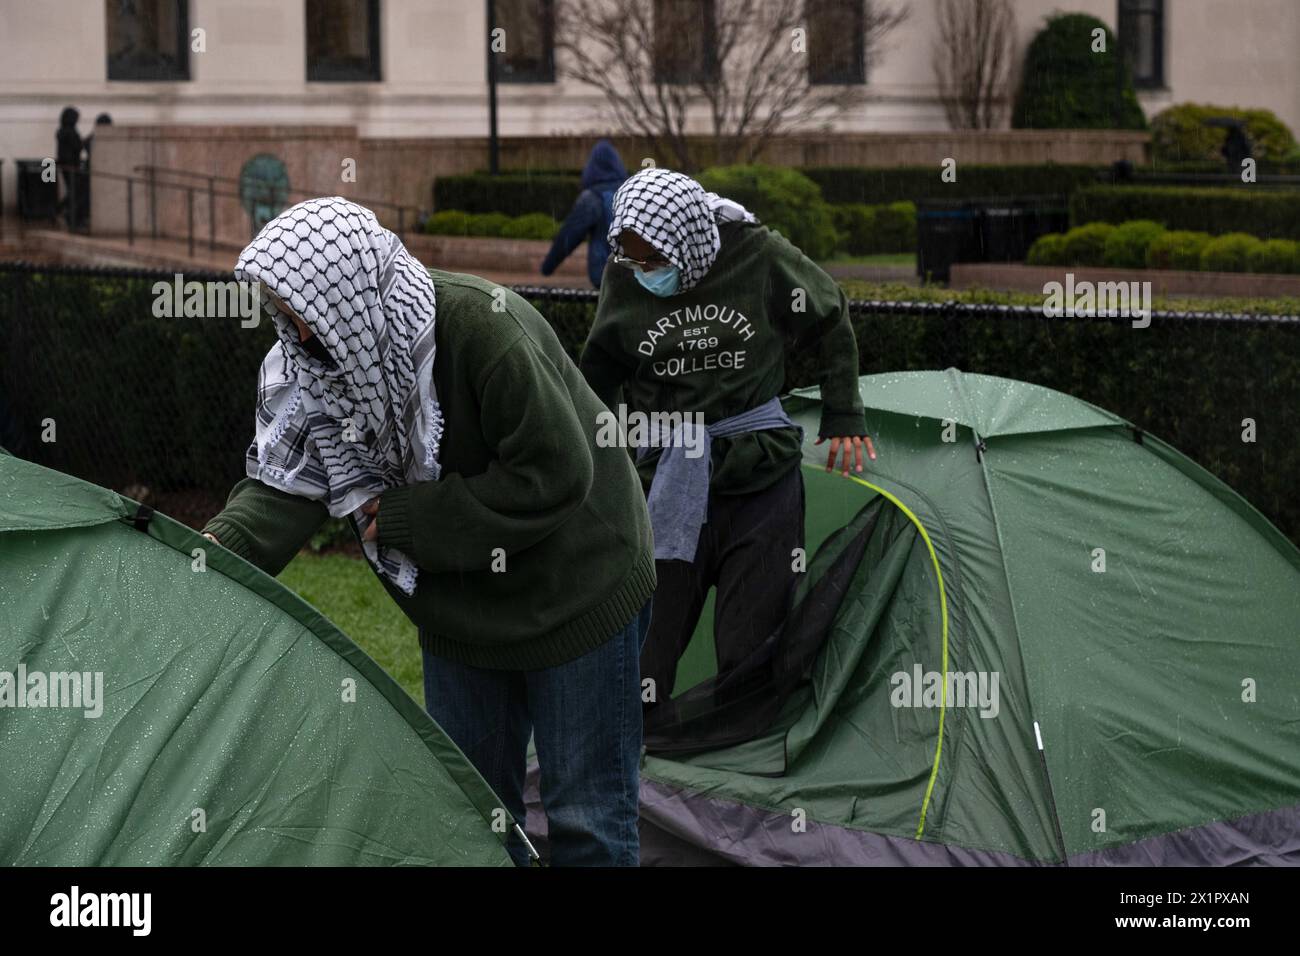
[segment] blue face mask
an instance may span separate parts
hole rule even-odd
[[[646,289],[656,296],[664,297],[673,295],[678,291],[680,283],[680,272],[676,266],[666,266],[647,272],[639,270],[635,271],[637,281]]]

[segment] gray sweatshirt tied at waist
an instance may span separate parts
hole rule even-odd
[[[650,489],[647,503],[655,541],[655,559],[693,561],[702,527],[706,524],[711,466],[711,441],[715,438],[729,438],[745,433],[788,427],[803,430],[788,417],[777,396],[761,405],[702,428],[687,416],[665,437],[661,432],[649,435],[646,445],[639,450],[639,457],[644,457],[650,448],[661,447],[662,451]],[[702,454],[692,458],[686,454],[688,448],[702,447]]]

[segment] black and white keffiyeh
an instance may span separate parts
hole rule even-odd
[[[234,273],[240,280],[262,283],[303,319],[333,361],[327,364],[304,348],[295,325],[264,295],[263,307],[280,336],[261,364],[255,438],[246,455],[247,475],[293,494],[324,502],[333,517],[349,516],[362,533],[372,520],[358,509],[370,499],[393,486],[438,478],[443,420],[431,377],[435,353],[435,288],[427,271],[370,210],[338,197],[302,201],[270,221],[241,253]],[[407,594],[414,594],[418,571],[412,561],[398,550],[367,542],[364,548],[374,568]]]
[[[717,223],[738,220],[757,222],[756,218],[739,204],[707,191],[695,180],[681,173],[657,167],[640,172],[626,180],[615,195],[607,238],[615,254],[624,254],[618,238],[624,230],[632,230],[666,257],[680,272],[680,292],[692,288],[706,275],[716,259],[720,246]]]

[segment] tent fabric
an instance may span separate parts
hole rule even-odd
[[[1109,865],[1113,864],[1300,863],[1294,823],[1300,812],[1300,602],[1300,551],[1237,494],[1170,447],[1095,406],[1039,386],[950,370],[863,377],[860,389],[879,456],[860,479],[825,474],[825,447],[804,446],[809,527],[843,527],[874,497],[888,501],[810,673],[765,730],[750,740],[705,751],[648,754],[641,788],[644,862]],[[997,709],[951,698],[954,683],[930,706],[894,706],[895,680],[919,672],[998,680]],[[820,403],[815,389],[788,396],[785,408],[813,436]],[[678,676],[677,692],[709,675]]]
[[[102,713],[95,717],[84,707],[17,706],[0,692],[0,774],[7,784],[0,803],[0,864],[15,865],[508,865],[498,799],[447,736],[387,674],[318,612],[264,573],[162,515],[143,516],[131,500],[0,452],[0,663],[0,676],[48,675],[102,674]],[[206,551],[206,571],[195,559],[198,547]]]

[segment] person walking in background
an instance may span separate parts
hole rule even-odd
[[[608,139],[600,139],[593,148],[582,173],[580,195],[562,226],[540,268],[542,275],[549,276],[584,240],[588,245],[588,274],[592,286],[598,288],[611,250],[607,236],[612,213],[614,195],[627,177],[627,172],[617,151]]]
[[[638,771],[642,734],[638,657],[648,628],[655,580],[649,518],[633,464],[622,449],[597,444],[593,424],[604,410],[544,318],[523,299],[477,277],[425,269],[369,210],[336,196],[302,202],[269,221],[238,259],[236,277],[260,284],[278,338],[260,369],[254,441],[247,451],[245,477],[203,533],[270,574],[278,574],[329,515],[349,518],[373,571],[420,633],[426,709],[491,786],[517,824],[523,825],[526,754],[530,735],[535,736],[553,865],[637,865]],[[513,860],[523,865],[529,857],[518,830],[506,843]]]
[[[842,455],[842,474],[863,470],[863,447],[874,458],[858,388],[858,351],[844,291],[822,269],[738,204],[709,192],[684,174],[654,167],[629,178],[616,194],[608,237],[614,252],[579,366],[598,397],[613,409],[620,387],[630,410],[656,420],[675,413],[687,422],[679,430],[651,436],[638,451],[638,465],[649,499],[658,581],[654,618],[642,657],[643,700],[648,708],[670,698],[679,658],[688,645],[711,587],[717,588],[714,630],[719,672],[738,667],[784,621],[797,579],[795,550],[804,546],[804,488],[800,469],[802,433],[781,407],[787,351],[816,349],[823,406],[818,443],[829,441],[828,471]]]

